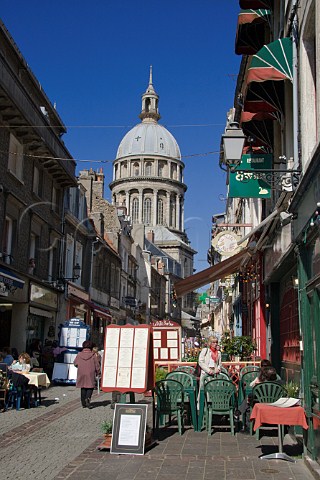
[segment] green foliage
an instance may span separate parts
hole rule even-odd
[[[230,337],[230,332],[226,331],[223,335],[221,340],[221,344],[224,353],[228,354],[230,356],[239,356],[243,359],[251,356],[254,351],[256,347],[255,343],[250,336],[240,336]]]
[[[168,372],[167,370],[161,367],[157,368],[156,367],[155,374],[155,382],[157,382],[165,379],[166,376]]]
[[[285,388],[287,392],[287,395],[288,397],[299,398],[300,386],[299,384],[293,381],[289,381],[289,382],[285,384]]]
[[[183,357],[182,360],[184,362],[197,362],[198,360],[198,355],[196,356],[191,356]]]
[[[108,420],[104,420],[101,424],[100,429],[101,427],[101,432],[104,434],[112,434],[113,422]]]

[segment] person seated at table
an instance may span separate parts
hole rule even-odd
[[[11,351],[10,347],[3,347],[1,354],[2,354],[2,362],[5,363],[9,366],[13,363],[14,359],[11,353]]]
[[[17,372],[29,372],[31,367],[31,362],[30,357],[26,352],[19,354],[18,361],[14,361],[10,367],[12,371]]]

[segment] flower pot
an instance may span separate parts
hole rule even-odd
[[[110,448],[111,446],[112,438],[112,434],[104,434],[104,440],[102,444],[100,445],[103,446],[105,448]]]

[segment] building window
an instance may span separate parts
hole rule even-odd
[[[144,201],[143,212],[143,220],[144,224],[148,225],[151,224],[151,211],[152,203],[150,198],[146,198]]]
[[[135,162],[133,166],[133,176],[135,176],[135,177],[139,176],[139,163]]]
[[[13,134],[10,134],[9,149],[8,170],[13,174],[20,180],[24,179],[23,178],[23,146],[17,139]]]
[[[162,199],[158,199],[157,219],[157,223],[161,225],[165,224],[164,223],[164,215],[163,201]]]
[[[38,167],[35,166],[34,168],[33,175],[33,193],[40,197],[42,194],[42,171],[40,171]]]
[[[152,164],[151,162],[147,162],[145,165],[145,175],[148,176],[152,176]]]
[[[138,198],[134,198],[132,202],[132,222],[134,223],[138,223],[139,219],[139,200]]]
[[[10,217],[6,216],[4,226],[4,233],[2,249],[2,258],[5,263],[10,264],[11,262],[12,256],[12,252],[13,230],[13,221]]]
[[[30,238],[29,252],[29,256],[28,273],[33,274],[39,260],[39,236],[34,233],[31,233]]]

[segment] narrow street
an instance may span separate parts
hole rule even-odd
[[[145,456],[110,455],[109,451],[96,449],[102,440],[100,425],[103,419],[112,417],[113,412],[110,408],[110,394],[102,393],[93,397],[93,410],[80,408],[79,392],[73,385],[44,389],[42,406],[28,410],[10,410],[1,414],[0,429],[0,461],[1,477],[9,480],[72,479],[103,479],[124,480],[152,478],[156,480],[178,480],[233,479],[308,480],[313,478],[301,457],[302,447],[293,443],[290,436],[285,437],[285,451],[296,458],[296,463],[291,463],[280,460],[259,460],[259,454],[277,451],[277,439],[275,431],[257,441],[255,437],[248,434],[238,433],[233,438],[227,429],[220,428],[210,438],[205,431],[198,433],[188,427],[182,436],[178,436],[176,428],[163,429],[155,447],[146,452]]]

